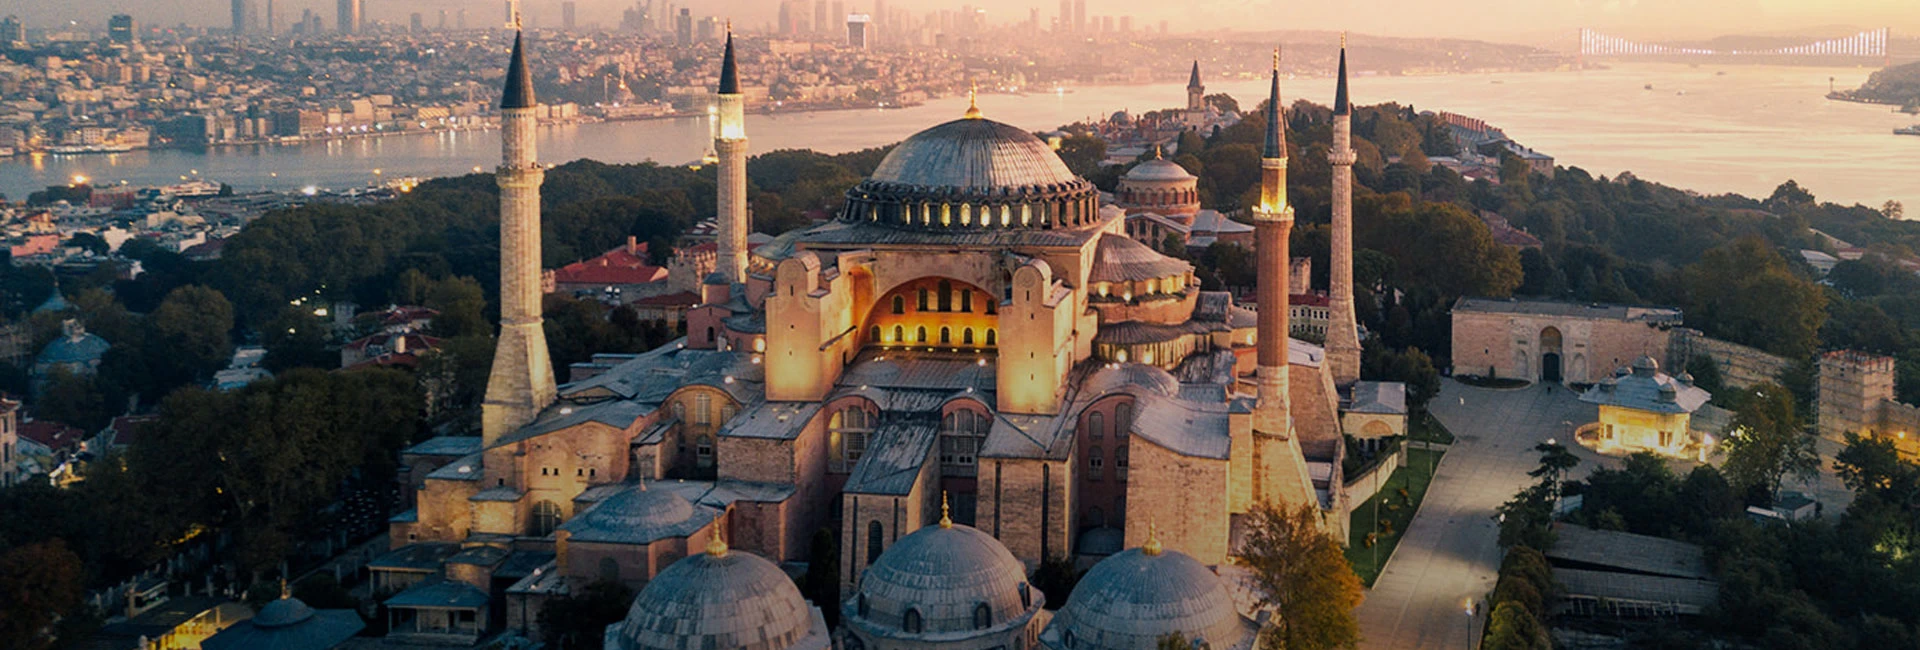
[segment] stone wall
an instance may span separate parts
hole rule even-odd
[[[1452,314],[1452,367],[1455,374],[1501,377],[1540,381],[1547,354],[1558,353],[1565,383],[1591,383],[1607,377],[1614,369],[1626,365],[1642,355],[1659,355],[1671,349],[1669,330],[1647,322],[1538,314],[1454,310]],[[1558,347],[1552,342],[1558,333]]]
[[[1228,461],[1184,456],[1140,438],[1130,443],[1132,468],[1127,488],[1128,506],[1125,547],[1139,547],[1147,541],[1149,524],[1157,528],[1159,539],[1165,547],[1187,553],[1207,565],[1222,564],[1227,558],[1229,537]]]
[[[1396,470],[1404,466],[1406,460],[1404,444],[1393,449],[1369,468],[1347,478],[1345,485],[1347,507],[1339,512],[1340,516],[1350,518],[1352,510],[1377,494]]]
[[[1745,388],[1759,383],[1775,381],[1781,372],[1791,367],[1792,361],[1752,347],[1711,338],[1698,330],[1687,328],[1674,328],[1667,349],[1666,368],[1676,375],[1692,357],[1704,355],[1713,360],[1719,369],[1724,385],[1730,388]]]

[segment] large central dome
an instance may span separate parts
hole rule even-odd
[[[1097,188],[1072,172],[1046,142],[1016,127],[979,117],[971,110],[968,117],[931,127],[904,140],[888,154],[868,180],[848,191],[843,222],[872,222],[895,227],[934,230],[1025,229],[1079,228],[1097,222]]]
[[[932,187],[980,189],[1031,187],[1076,183],[1080,181],[1048,145],[1033,135],[1016,127],[986,119],[963,118],[932,127],[908,138],[893,149],[880,164],[871,177],[874,182]]]

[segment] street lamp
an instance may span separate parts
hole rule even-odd
[[[1474,649],[1473,638],[1473,623],[1477,608],[1476,604],[1470,596],[1465,601],[1463,605],[1463,610],[1466,616],[1467,636],[1467,646],[1468,650]]]

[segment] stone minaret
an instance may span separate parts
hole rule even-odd
[[[1205,109],[1205,87],[1201,81],[1197,59],[1193,64],[1187,89],[1189,111],[1200,111]]]
[[[1287,200],[1286,180],[1288,163],[1279,82],[1279,55],[1276,51],[1270,92],[1266,139],[1261,169],[1261,200],[1254,209],[1258,278],[1257,361],[1256,371],[1257,401],[1252,418],[1254,463],[1253,490],[1257,500],[1291,507],[1303,503],[1318,503],[1300,446],[1293,435],[1290,400],[1289,347],[1290,234],[1295,215]]]
[[[1333,114],[1333,143],[1329,155],[1332,173],[1332,198],[1330,292],[1331,311],[1326,339],[1327,360],[1334,383],[1346,385],[1359,379],[1361,349],[1358,337],[1352,283],[1353,234],[1351,193],[1352,167],[1356,157],[1350,145],[1351,108],[1349,102],[1345,41],[1343,33]]]
[[[490,445],[504,435],[532,421],[556,396],[556,384],[543,331],[541,301],[540,187],[545,176],[535,150],[536,100],[520,37],[517,33],[501,103],[502,119],[503,162],[497,171],[501,210],[500,262],[501,282],[501,327],[483,406],[483,445]]]
[[[718,251],[716,268],[731,283],[744,282],[747,262],[747,235],[750,229],[747,213],[747,189],[746,167],[748,140],[744,126],[744,98],[740,92],[735,60],[733,37],[729,25],[718,89],[718,120],[714,148],[718,158],[717,173],[717,221]]]

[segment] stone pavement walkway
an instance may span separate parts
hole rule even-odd
[[[1448,380],[1428,408],[1456,436],[1419,511],[1386,568],[1358,611],[1364,650],[1464,648],[1482,632],[1476,624],[1470,633],[1464,603],[1483,598],[1493,587],[1500,555],[1493,511],[1532,480],[1526,473],[1537,466],[1536,444],[1555,437],[1570,443],[1570,428],[1597,418],[1595,406],[1579,403],[1575,394],[1560,386],[1549,391],[1539,386],[1508,390],[1479,389]],[[1581,475],[1592,468],[1600,457],[1570,444],[1583,461]]]

